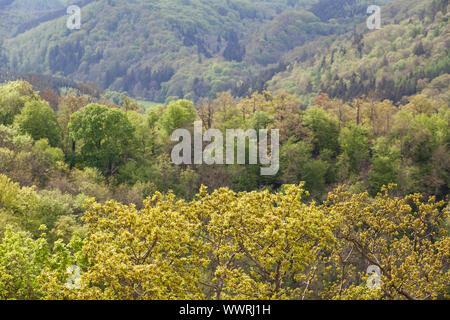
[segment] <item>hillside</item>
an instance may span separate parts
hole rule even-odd
[[[70,31],[65,27],[66,15],[47,21],[44,14],[41,18],[44,22],[27,30],[4,41],[3,48],[6,53],[8,69],[18,72],[33,72],[64,76],[77,81],[93,81],[102,87],[117,91],[126,91],[133,96],[161,102],[178,98],[187,98],[195,100],[201,97],[215,97],[218,92],[230,90],[241,96],[262,88],[274,73],[285,69],[285,65],[279,63],[284,54],[318,39],[332,39],[337,35],[352,31],[357,24],[365,20],[368,2],[357,0],[348,1],[330,17],[319,14],[329,1],[304,0],[248,1],[241,0],[219,1],[190,0],[150,1],[97,0],[85,1],[82,11],[82,28],[78,31]],[[61,8],[62,1],[48,1],[40,8]],[[21,1],[15,1],[8,7],[10,12],[23,12],[13,6]],[[376,1],[374,3],[382,4],[388,1]],[[17,28],[26,29],[23,25]]]
[[[364,95],[379,99],[388,99],[397,103],[405,97],[422,92],[446,103],[450,102],[449,90],[450,56],[450,33],[449,14],[447,10],[448,1],[412,1],[400,1],[384,7],[382,13],[382,30],[368,31],[365,25],[359,25],[355,33],[341,36],[336,39],[322,39],[314,42],[309,46],[296,48],[283,57],[288,67],[273,77],[268,83],[268,89],[273,90],[284,89],[300,97],[307,103],[314,97],[321,93],[326,93],[333,98],[340,98],[348,101]]]
[[[0,39],[13,37],[30,29],[38,25],[42,22],[51,20],[57,17],[65,14],[67,5],[72,2],[69,0],[0,0]],[[74,3],[81,3],[84,1],[78,1]]]

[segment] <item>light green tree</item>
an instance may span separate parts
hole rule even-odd
[[[48,104],[47,102],[36,100],[26,102],[25,105],[19,114],[15,117],[14,122],[22,133],[29,134],[34,140],[47,139],[52,147],[60,146],[61,140],[61,131],[55,114],[52,108]]]

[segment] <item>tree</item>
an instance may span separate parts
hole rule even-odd
[[[114,175],[123,164],[132,157],[134,145],[134,135],[135,129],[132,125],[123,111],[96,104],[90,104],[73,114],[70,119],[69,126],[70,134],[71,138],[75,140],[80,147],[79,151],[84,165],[96,167],[109,177]]]
[[[211,128],[212,128],[213,119],[215,111],[214,106],[214,105],[210,99],[203,99],[200,103],[199,107],[198,108],[198,114],[204,125],[207,130]]]
[[[349,105],[344,103],[341,99],[330,99],[327,94],[323,93],[316,97],[312,102],[312,106],[316,106],[322,108],[328,113],[335,116],[339,121],[339,128],[343,127],[354,119],[353,110]]]
[[[53,163],[46,160],[46,158],[41,152],[40,148],[36,148],[36,142],[28,135],[22,135],[17,128],[11,127],[0,126],[0,173],[5,174],[16,182],[23,186],[34,186],[32,185],[43,186],[48,180],[48,178],[54,171]]]
[[[192,204],[208,223],[205,227],[204,240],[211,249],[212,264],[215,268],[212,281],[209,285],[213,289],[212,296],[216,299],[302,299],[310,295],[311,284],[316,280],[317,268],[323,258],[322,254],[331,243],[328,232],[331,220],[324,219],[321,213],[313,206],[305,206],[300,199],[306,195],[301,186],[286,185],[283,192],[271,194],[267,191],[236,194],[229,189],[219,189],[208,195],[203,187],[200,192],[200,199]]]
[[[312,133],[313,137],[313,142],[315,146],[314,153],[317,154],[326,149],[330,151],[335,155],[338,153],[339,146],[338,141],[339,131],[339,127],[338,123],[335,118],[332,117],[325,113],[323,110],[316,107],[312,107],[307,110],[304,115],[303,120],[304,126],[309,129]]]
[[[0,86],[0,124],[9,125],[13,123],[15,115],[17,115],[24,106],[26,102],[35,101],[40,101],[39,97],[34,91],[32,86],[28,82],[22,81],[14,81]]]
[[[423,46],[423,45],[422,41],[419,41],[414,47],[413,52],[415,55],[420,56],[424,54],[425,54],[426,51],[425,50]]]
[[[401,162],[399,149],[393,146],[391,146],[386,138],[379,138],[373,149],[374,154],[371,160],[371,169],[368,178],[368,188],[371,194],[372,195],[376,195],[383,185],[387,185],[398,182],[398,176],[400,169]]]
[[[133,99],[127,96],[124,96],[122,104],[122,108],[123,108],[125,112],[130,111],[135,111],[139,112],[142,111],[142,106],[137,102]]]
[[[232,96],[230,92],[223,92],[217,94],[217,98],[213,102],[215,112],[214,115],[214,121],[213,128],[219,129],[223,131],[227,129],[233,129],[242,127],[244,124],[244,118],[242,115],[242,111],[237,107],[236,100]]]
[[[347,127],[341,130],[339,137],[339,144],[344,156],[348,159],[350,170],[355,173],[359,173],[361,168],[362,162],[364,160],[369,161],[369,142],[368,131],[365,127],[361,126],[350,126],[352,127]]]
[[[228,31],[226,36],[227,40],[227,45],[223,53],[223,57],[228,61],[232,61],[233,60],[238,62],[242,61],[245,55],[245,46],[241,45],[239,41],[238,35],[235,30],[232,30]]]
[[[61,130],[53,110],[48,104],[47,102],[41,101],[30,101],[25,103],[25,105],[20,114],[16,116],[14,122],[22,133],[28,133],[34,140],[47,139],[52,147],[60,146],[61,142]]]
[[[76,151],[76,146],[75,142],[70,138],[70,134],[68,126],[70,120],[70,116],[85,106],[89,103],[89,98],[82,96],[77,96],[69,94],[61,98],[59,108],[57,112],[57,119],[62,131],[62,136],[63,148],[65,151],[67,153]]]
[[[41,90],[40,89],[39,96],[40,96],[42,100],[47,101],[52,108],[52,109],[56,111],[58,108],[60,97],[57,92],[56,92],[50,87],[46,87]]]
[[[45,193],[38,193],[34,187],[22,187],[17,183],[13,182],[7,176],[0,174],[0,191],[2,195],[0,199],[0,235],[4,232],[8,225],[20,230],[25,231],[30,235],[37,237],[41,233],[39,229],[41,225],[45,225],[49,228],[53,228],[55,221],[61,216],[70,213],[70,205],[68,199],[63,197],[57,197],[55,193],[50,195]]]
[[[344,187],[339,188],[329,195],[329,199],[321,206],[325,216],[336,214],[338,223],[333,232],[338,242],[335,250],[330,258],[331,267],[330,272],[338,278],[324,292],[324,297],[338,299],[434,299],[448,297],[449,275],[447,266],[450,256],[450,238],[441,224],[448,216],[448,212],[440,210],[445,202],[436,202],[434,198],[424,199],[419,193],[400,198],[391,196],[390,192],[394,186],[384,187],[374,199],[370,199],[368,193],[354,194],[345,191]],[[366,270],[370,264],[380,269],[380,289],[369,289],[366,283],[368,277]]]
[[[83,249],[88,258],[91,265],[83,275],[81,285],[77,298],[88,299],[198,299],[204,298],[199,286],[199,282],[201,278],[200,270],[207,260],[203,258],[204,249],[196,236],[199,231],[199,220],[186,206],[184,202],[176,202],[173,193],[163,197],[160,193],[156,193],[152,198],[144,201],[144,208],[140,211],[136,210],[134,206],[129,207],[110,201],[102,205],[90,201],[84,219],[88,225],[88,231]]]
[[[0,299],[18,299],[23,300],[46,299],[60,299],[69,297],[69,291],[66,285],[69,276],[68,267],[77,262],[76,255],[72,255],[71,251],[76,253],[81,244],[79,238],[74,238],[69,245],[65,245],[62,241],[57,241],[52,249],[47,241],[46,234],[42,232],[39,238],[35,240],[31,238],[24,232],[14,232],[11,227],[8,227],[4,235],[0,241]],[[45,226],[41,226],[41,231],[46,231]]]
[[[367,192],[355,194],[348,192],[345,186],[337,188],[322,205],[304,202],[308,194],[301,185],[284,185],[278,192],[258,191],[237,193],[227,188],[222,188],[209,193],[203,185],[193,201],[178,200],[171,191],[164,196],[158,191],[144,201],[141,209],[111,201],[100,204],[91,199],[86,202],[87,210],[83,218],[88,230],[83,242],[75,235],[67,246],[60,240],[55,241],[52,251],[44,234],[37,235],[35,240],[21,232],[14,232],[8,226],[0,242],[0,298],[41,299],[259,299],[435,299],[448,298],[449,281],[447,264],[450,258],[450,238],[447,230],[450,211],[442,209],[445,203],[416,194],[400,198],[392,196],[393,186],[385,187],[373,198]],[[17,195],[19,187],[0,175],[0,205],[7,207],[18,207]],[[368,287],[368,265],[380,269],[379,288]],[[79,276],[74,285],[68,284],[69,270],[78,269]],[[70,219],[60,219],[55,227],[61,231],[70,227]],[[186,177],[186,184],[190,183],[192,177]]]
[[[396,108],[393,106],[392,102],[388,100],[385,100],[381,102],[370,101],[365,103],[361,106],[362,110],[362,114],[363,122],[370,126],[371,132],[375,137],[385,136],[389,135],[391,128],[393,115]]]
[[[307,130],[302,122],[300,103],[296,97],[285,92],[281,92],[273,96],[270,105],[272,106],[265,111],[273,111],[274,127],[280,130],[280,141],[285,143],[292,135],[298,139],[303,139],[308,136]]]
[[[171,101],[164,111],[159,120],[160,126],[169,137],[174,130],[183,128],[188,129],[193,128],[193,123],[197,117],[197,113],[194,106],[193,102],[186,100]]]
[[[414,115],[423,114],[431,115],[432,114],[438,109],[434,102],[429,99],[423,94],[419,94],[409,98],[409,102],[408,104],[404,106],[404,109],[409,111],[413,113]]]
[[[354,35],[352,43],[352,46],[355,47],[358,53],[358,57],[361,59],[364,46],[364,41],[363,43],[364,36],[365,35],[361,34],[358,33]]]
[[[3,40],[0,40],[0,70],[3,69],[7,69],[8,65],[8,59],[5,53],[4,52],[3,44]]]

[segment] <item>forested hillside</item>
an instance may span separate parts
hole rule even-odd
[[[69,0],[0,0],[0,39],[12,37],[17,35],[37,26],[42,22],[52,20],[65,14],[67,5],[72,2]],[[78,3],[83,3],[87,1],[78,1]]]
[[[82,29],[66,29],[65,1],[10,1],[0,1],[0,37],[0,175],[0,299],[362,299],[409,300],[450,299],[450,107],[449,9],[447,0],[412,0],[382,1],[382,28],[369,31],[366,24],[368,1],[294,0],[195,0],[135,1],[103,0],[79,2],[82,9]],[[202,121],[201,130],[279,130],[279,170],[272,176],[261,175],[262,159],[255,164],[175,164],[172,157],[175,143],[171,136],[178,128],[194,134],[195,122]],[[378,279],[368,271],[368,266],[379,269]],[[250,140],[242,147],[250,159]]]
[[[448,1],[434,1],[430,3],[421,1],[400,1],[389,6],[383,7],[383,29],[373,32],[368,32],[360,25],[351,36],[346,35],[336,39],[329,38],[315,41],[308,46],[296,48],[283,58],[288,64],[287,70],[279,73],[269,82],[268,88],[274,90],[282,88],[301,97],[305,102],[320,93],[326,93],[331,97],[348,101],[363,95],[399,102],[405,97],[419,93],[424,93],[444,102],[449,103],[448,89],[450,66],[449,46],[450,34],[447,12]]]
[[[9,69],[18,72],[30,71],[65,76],[78,81],[93,81],[102,87],[117,91],[126,91],[133,96],[161,102],[181,98],[196,100],[200,97],[213,97],[220,92],[230,90],[243,95],[260,88],[276,72],[287,66],[279,61],[287,52],[318,38],[341,34],[352,30],[357,23],[363,22],[366,16],[367,1],[352,0],[336,12],[336,17],[317,16],[313,13],[323,11],[320,6],[327,6],[327,1],[304,0],[248,1],[239,0],[225,1],[198,0],[142,1],[97,0],[84,2],[83,11],[83,28],[78,31],[70,31],[65,27],[66,17],[63,11],[59,18],[43,23],[5,41],[3,47],[7,53]],[[14,6],[9,10],[15,14]],[[388,1],[374,1],[380,4]],[[11,30],[5,26],[5,32]]]

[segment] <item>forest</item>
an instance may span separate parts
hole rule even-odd
[[[13,27],[0,29],[0,127],[0,299],[29,300],[254,300],[450,300],[450,99],[449,16],[447,0],[422,1],[418,0],[378,1],[384,11],[382,29],[369,31],[365,24],[367,1],[346,1],[333,11],[334,1],[200,1],[95,1],[84,1],[86,25],[74,33],[63,29],[64,16],[52,18],[66,5],[65,1],[47,1],[31,14],[25,10],[28,1],[0,1],[0,13]],[[174,164],[171,158],[173,131],[182,128],[193,132],[196,121],[201,121],[203,129],[279,130],[279,171],[273,176],[260,175],[263,164]],[[367,271],[375,266],[378,276]]]

